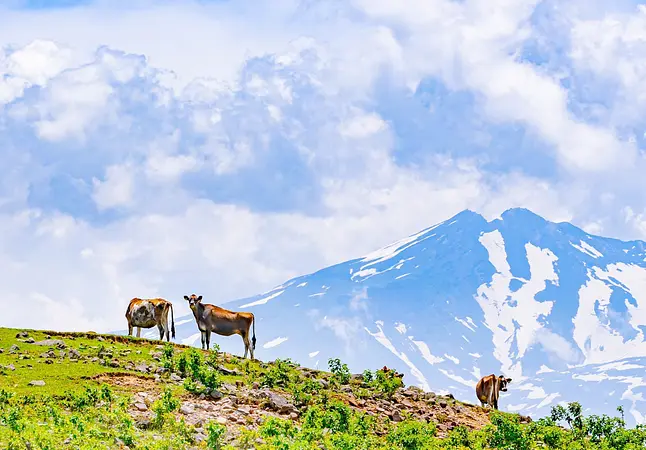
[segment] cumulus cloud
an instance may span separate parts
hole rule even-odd
[[[622,112],[640,108],[640,71],[629,58],[589,62],[595,46],[626,52],[636,46],[641,11],[623,11],[610,18],[578,18],[573,8],[565,19],[577,24],[571,36],[549,35],[536,23],[550,20],[549,12],[537,10],[537,2],[412,2],[382,1],[284,2],[155,3],[98,2],[64,9],[0,8],[0,215],[0,259],[6,268],[0,275],[0,304],[5,325],[107,330],[122,328],[124,308],[131,297],[160,295],[174,300],[189,292],[200,292],[216,304],[254,294],[294,276],[365,253],[471,207],[492,218],[511,206],[526,206],[552,220],[568,220],[618,236],[644,237],[642,138],[637,138],[638,116]],[[621,105],[608,100],[591,115],[586,93],[608,78],[622,86],[614,91]],[[586,39],[609,20],[619,25],[613,43],[586,44]],[[329,319],[324,325],[343,334],[358,326]],[[572,42],[572,53],[555,57],[555,50]],[[25,302],[43,306],[35,309],[15,308]],[[616,218],[617,200],[628,214]],[[528,45],[541,41],[530,58]],[[353,303],[359,308],[364,302],[359,294]],[[187,312],[184,303],[178,303],[178,313]]]

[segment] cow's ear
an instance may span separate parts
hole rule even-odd
[[[202,295],[201,295],[197,297],[197,300],[198,302],[202,300]]]
[[[184,295],[184,299],[187,301],[189,301],[189,297],[186,295]]]
[[[512,379],[511,378],[507,378],[507,382],[510,383],[512,382]]]

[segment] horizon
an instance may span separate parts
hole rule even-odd
[[[646,72],[638,62],[646,39],[630,30],[646,30],[646,14],[638,1],[546,1],[510,5],[506,2],[432,0],[426,3],[339,1],[199,1],[11,0],[0,3],[0,147],[4,177],[0,187],[0,228],[3,232],[0,304],[6,312],[2,325],[62,329],[115,330],[131,297],[180,297],[188,290],[211,293],[214,304],[250,297],[288,280],[363,255],[470,209],[490,221],[510,208],[525,208],[553,223],[568,222],[592,235],[625,241],[646,240],[643,111],[646,107],[641,94]],[[190,311],[180,303],[181,316]]]

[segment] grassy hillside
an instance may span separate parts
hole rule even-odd
[[[251,449],[380,449],[499,448],[503,449],[566,448],[633,449],[644,448],[646,433],[641,427],[628,431],[620,418],[581,417],[578,403],[555,409],[551,418],[534,421],[515,415],[487,410],[403,385],[400,379],[389,370],[352,376],[338,359],[329,362],[330,373],[300,367],[290,361],[263,362],[246,360],[224,353],[203,351],[180,345],[127,337],[79,333],[64,333],[0,328],[0,449]]]

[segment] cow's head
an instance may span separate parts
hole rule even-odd
[[[194,295],[193,293],[190,297],[185,295],[184,299],[189,302],[189,306],[192,310],[198,306],[196,305],[202,301],[202,295],[198,296]]]
[[[511,378],[507,378],[502,375],[501,375],[498,377],[499,381],[500,391],[505,392],[507,392],[507,386],[512,380]]]

